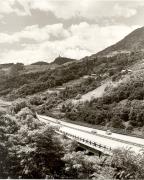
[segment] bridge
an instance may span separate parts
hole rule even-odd
[[[75,140],[79,143],[87,147],[101,152],[105,154],[111,155],[113,150],[117,148],[129,148],[133,151],[137,153],[141,152],[142,149],[144,149],[144,139],[115,133],[111,133],[103,130],[95,129],[78,125],[71,123],[63,121],[50,117],[42,115],[38,115],[37,113],[37,118],[42,122],[57,127],[57,133],[66,135],[67,137]]]

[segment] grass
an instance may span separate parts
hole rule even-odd
[[[26,65],[25,68],[21,73],[22,74],[33,73],[38,72],[42,72],[47,70],[56,68],[58,66],[54,64],[49,64],[51,65]]]

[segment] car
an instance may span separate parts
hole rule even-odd
[[[97,131],[96,130],[92,130],[91,133],[93,134],[97,134]]]
[[[79,94],[74,98],[77,100],[81,99],[82,95],[80,94]]]
[[[107,135],[111,135],[113,133],[109,130],[107,130],[106,133]]]
[[[59,121],[57,121],[57,124],[61,124],[61,122]]]

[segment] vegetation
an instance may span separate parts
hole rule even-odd
[[[93,77],[89,77],[85,79],[80,83],[72,86],[66,86],[66,88],[60,92],[60,97],[64,100],[70,99],[73,98],[78,98],[78,96],[82,95],[90,91],[96,89],[99,85],[100,87],[100,84],[99,79],[91,78]]]
[[[143,137],[143,131],[144,123],[143,118],[144,120],[143,101],[137,100],[131,100],[133,101],[128,100],[124,100],[117,103],[117,102],[108,103],[109,101],[109,97],[104,97],[96,100],[95,99],[90,101],[91,102],[85,102],[83,105],[82,103],[76,106],[70,103],[68,104],[64,104],[61,109],[61,111],[65,113],[65,117],[70,120],[75,121],[87,123],[91,124],[104,126],[108,128],[116,128],[118,133],[119,132],[128,133],[133,133],[134,128],[139,128],[139,134],[141,130],[141,134]],[[123,132],[119,130],[124,129]]]
[[[52,63],[60,65],[71,62],[75,61],[75,59],[72,59],[64,57],[59,56],[59,57],[56,58]]]
[[[32,65],[40,65],[40,66],[44,65],[48,65],[49,63],[43,61],[39,61],[31,64]]]
[[[72,98],[76,98],[80,95],[84,94],[96,88],[99,84],[99,79],[95,78],[89,78],[84,80],[79,84],[72,86],[68,86],[62,90],[58,93],[51,93],[53,94],[46,93],[42,95],[37,95],[30,97],[26,106],[30,107],[31,106],[38,112],[48,114],[53,113],[53,109],[54,109],[61,104],[60,108],[61,112],[65,118],[74,121],[82,122],[92,124],[119,129],[119,130],[123,129],[122,133],[135,133],[134,129],[138,128],[139,134],[143,135],[144,120],[143,103],[143,90],[142,92],[143,84],[143,74],[137,76],[139,77],[130,75],[129,80],[123,83],[123,82],[109,92],[101,98],[93,99],[89,102],[82,103],[78,105],[73,105],[72,103],[68,103],[67,100]],[[21,92],[19,88],[19,93],[14,94],[22,94],[24,89],[29,92],[32,90],[26,85],[25,87],[22,87]],[[33,91],[30,93],[37,92],[36,86],[33,86]],[[66,99],[66,103],[64,102]]]
[[[93,73],[96,74],[97,78],[97,82],[101,83],[101,81],[118,73],[124,68],[125,68],[143,58],[143,53],[141,52],[133,52],[129,54],[124,53],[116,55],[111,57],[87,57],[82,60],[83,61],[73,62],[67,65],[62,65],[57,67],[53,69],[48,69],[44,71],[33,72],[29,73],[17,73],[17,77],[15,71],[13,71],[4,77],[3,78],[0,82],[0,95],[9,95],[8,97],[12,99],[15,99],[19,97],[22,97],[46,90],[46,89],[51,88],[58,86],[60,86],[69,81],[77,79],[85,75],[89,75]],[[16,66],[18,65],[14,65],[14,67]]]
[[[0,111],[0,178],[40,178],[73,179],[144,179],[144,152],[136,154],[129,149],[118,149],[114,150],[112,156],[89,156],[87,151],[80,151],[76,142],[66,138],[65,135],[56,135],[54,127],[43,125],[36,117],[35,113],[56,115],[57,110],[58,115],[68,120],[95,125],[98,127],[109,128],[117,132],[121,129],[123,133],[135,133],[136,128],[143,137],[144,133],[144,73],[141,71],[134,73],[127,73],[124,75],[121,73],[131,67],[143,59],[144,55],[143,51],[134,50],[133,43],[129,43],[129,35],[126,39],[98,54],[86,57],[79,61],[62,57],[55,59],[54,63],[48,64],[44,62],[37,62],[28,67],[20,63],[14,64],[4,64],[0,65],[0,95],[10,100],[15,100],[6,112],[3,107]],[[77,104],[72,103],[69,99],[79,99],[84,94],[98,87],[101,83],[111,79],[114,83],[118,82],[118,86],[114,88],[107,88],[103,97]],[[123,46],[127,52],[119,53],[112,56],[99,56],[114,51],[123,50]],[[72,85],[64,85],[76,79],[83,79],[80,83]],[[130,35],[130,42],[135,42],[137,35],[137,31]],[[48,89],[59,87],[60,85],[64,89],[49,93]],[[32,71],[33,66],[35,66],[36,71]],[[137,47],[141,47],[141,42]],[[39,66],[44,69],[40,70]],[[125,77],[124,81],[120,81]]]
[[[144,33],[144,27],[140,27],[142,28],[139,28],[135,30],[131,33],[129,34],[123,39],[117,43],[97,53],[98,56],[107,55],[108,55],[114,52],[118,53],[122,51],[128,52],[127,51],[131,52],[132,51],[136,51],[143,50],[143,46],[144,42],[143,43]]]
[[[103,179],[107,178],[112,179],[130,179],[128,178],[137,179],[144,179],[143,169],[144,153],[136,154],[129,149],[123,150],[118,149],[114,151],[112,156],[103,156],[99,158],[98,156],[90,156],[84,151],[77,151],[77,143],[68,139],[63,136],[56,135],[53,128],[48,126],[45,126],[36,119],[34,114],[32,110],[24,105],[25,103],[21,101],[11,107],[10,113],[6,115],[6,112],[1,112],[0,117],[0,161],[0,178],[44,178],[71,179],[79,179],[77,178],[86,179],[84,178],[93,179],[91,178]]]

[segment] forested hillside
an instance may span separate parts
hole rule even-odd
[[[13,179],[73,179],[108,180],[144,180],[144,19],[144,2],[136,0],[132,1],[98,0],[0,0],[0,180],[4,179],[8,180]]]
[[[81,60],[67,65],[63,65],[53,68],[48,68],[47,70],[27,73],[21,73],[21,69],[17,69],[17,65],[13,65],[9,70],[9,74],[5,73],[2,78],[0,82],[0,95],[5,95],[9,94],[13,98],[22,97],[46,90],[46,89],[51,88],[58,86],[62,86],[63,84],[64,83],[77,79],[85,75],[97,74],[96,75],[98,80],[100,83],[100,81],[110,77],[115,76],[122,70],[129,67],[131,65],[135,63],[143,58],[143,52],[133,52],[129,53],[121,53],[112,57],[87,57]]]
[[[129,48],[129,52],[120,52],[111,56],[104,56],[99,54],[84,58],[78,61],[61,57],[56,58],[54,62],[50,64],[36,64],[28,66],[23,66],[25,65],[20,63],[14,64],[5,64],[1,65],[0,74],[1,72],[0,81],[0,96],[9,100],[14,100],[18,98],[25,98],[28,96],[32,96],[36,93],[38,97],[44,99],[40,105],[40,107],[36,107],[43,113],[47,113],[55,116],[55,111],[58,117],[66,118],[67,120],[78,121],[83,123],[85,122],[91,124],[100,125],[106,127],[110,127],[122,129],[143,134],[143,128],[144,124],[143,119],[143,102],[144,98],[143,87],[144,82],[143,65],[144,52],[141,50],[135,49],[129,46],[129,43],[139,47],[142,42],[143,36],[143,28],[136,30],[115,45],[114,46],[118,50],[122,46],[127,51]],[[101,97],[94,94],[93,98],[89,96],[89,101],[85,102],[83,95],[92,91],[97,93],[96,89],[104,85],[105,89]],[[53,101],[47,93],[49,91],[56,92]],[[113,52],[113,45],[108,50],[109,52]],[[137,44],[135,44],[136,38],[137,40]],[[107,52],[106,48],[103,52]],[[53,65],[57,63],[59,65]],[[78,102],[80,99],[81,103]],[[140,49],[142,49],[141,45]],[[69,62],[71,63],[64,63]]]
[[[47,98],[48,102],[42,102],[41,107],[41,112],[53,115],[56,110],[54,109],[59,109],[57,114],[64,114],[60,117],[75,121],[86,122],[92,124],[122,129],[135,132],[136,128],[140,128],[140,134],[143,134],[143,128],[144,124],[143,119],[143,87],[144,78],[142,69],[138,68],[137,71],[133,68],[142,63],[144,55],[143,51],[134,51],[130,53],[122,53],[109,57],[87,57],[79,61],[73,62],[69,64],[57,66],[54,68],[48,68],[42,71],[30,72],[25,73],[25,66],[22,64],[17,64],[13,65],[1,76],[0,87],[0,95],[4,97],[8,100],[14,100],[18,98],[22,98],[39,93],[40,96],[49,89],[57,89],[58,87],[62,87],[58,94],[54,95],[56,96],[51,102],[51,99]],[[106,87],[107,90],[103,97],[90,100],[90,102],[85,102],[75,105],[73,103],[73,99],[80,99],[81,96],[97,88],[102,84],[108,82],[112,82],[112,84],[119,84],[112,88]],[[66,102],[69,98],[73,105],[70,105]],[[77,84],[73,84],[72,81],[78,81],[80,82]],[[137,108],[135,108],[135,103],[137,103]],[[68,83],[72,85],[67,85]],[[69,106],[72,106],[70,109]]]
[[[8,110],[4,111],[0,110],[0,178],[5,179],[9,178],[16,179],[20,178],[29,179],[45,178],[52,179],[98,179],[111,179],[115,178],[119,179],[120,177],[131,179],[144,179],[144,157],[143,153],[136,154],[128,149],[115,149],[112,156],[104,155],[100,157],[96,155],[89,155],[87,151],[82,151],[76,142],[69,139],[64,135],[59,135],[54,132],[58,127],[49,126],[42,123],[36,118],[34,110],[35,110],[35,105],[38,105],[42,103],[39,98],[36,102],[36,98],[31,98],[28,100],[18,100],[12,103]]]
[[[73,59],[72,59],[64,57],[63,57],[60,56],[56,58],[52,63],[60,65],[67,63],[69,63],[77,60]]]
[[[2,100],[0,106],[0,178],[41,178],[72,179],[127,179],[144,179],[144,160],[143,153],[137,154],[126,149],[120,150],[121,149],[114,150],[112,156],[103,156],[100,158],[97,156],[89,156],[87,151],[80,151],[77,143],[66,138],[65,135],[57,135],[55,131],[57,127],[46,126],[36,118],[36,113],[52,116],[65,121],[69,121],[78,124],[107,130],[108,129],[113,132],[136,136],[144,137],[144,57],[143,46],[141,38],[143,39],[143,29],[138,29],[117,44],[97,54],[82,59],[78,61],[60,57],[53,63],[48,64],[40,62],[30,65],[25,65],[21,63],[13,64],[14,63],[0,65],[0,97]],[[4,104],[5,100],[10,101]],[[115,49],[118,53],[114,54]],[[136,39],[139,42],[135,43]]]
[[[140,50],[144,50],[144,27],[140,27],[142,28],[139,28],[135,30],[131,33],[129,34],[123,39],[117,43],[97,53],[96,55],[100,56],[111,55],[114,53],[119,54],[117,53],[124,52],[128,52]]]

